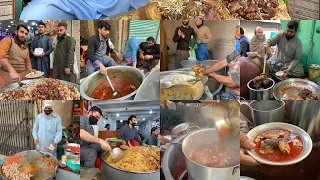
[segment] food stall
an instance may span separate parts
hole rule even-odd
[[[239,167],[240,163],[239,152],[240,148],[239,141],[239,125],[238,120],[239,116],[238,112],[240,107],[238,101],[222,101],[215,103],[198,103],[190,101],[165,101],[161,110],[161,134],[164,138],[171,139],[171,142],[161,143],[161,162],[162,166],[161,171],[162,173],[161,180],[177,180],[181,179],[204,180],[219,179],[226,180],[239,179],[240,173]]]
[[[257,58],[257,52],[250,52],[246,61],[241,63],[241,85],[241,95],[244,99],[257,100],[281,99],[284,100],[315,100],[319,99],[320,80],[319,78],[320,66],[319,52],[315,50],[319,43],[319,35],[320,21],[316,20],[309,21],[301,20],[299,23],[299,28],[296,34],[302,42],[302,57],[300,58],[300,62],[303,66],[304,70],[304,75],[300,78],[284,77],[284,71],[280,70],[271,74],[267,77],[260,78],[259,74],[263,72],[262,67],[266,67],[265,73],[267,71],[268,66],[264,66],[264,58]],[[265,30],[264,33],[267,37],[267,39],[271,38],[274,33],[285,31],[288,21],[275,21],[271,22],[259,21],[241,21],[243,27],[248,33],[248,38],[252,37],[257,26],[261,26]],[[268,61],[273,58],[272,56]]]
[[[241,101],[241,118],[244,123],[240,130],[245,133],[249,139],[257,145],[253,150],[246,150],[248,154],[260,164],[255,166],[241,165],[241,176],[247,176],[256,179],[282,179],[285,172],[287,179],[317,179],[320,173],[313,167],[319,160],[319,123],[320,117],[319,108],[320,100],[300,101],[292,101],[271,100],[267,101]],[[271,146],[266,146],[267,143]]]
[[[81,167],[81,178],[86,179],[91,179],[87,177],[94,176],[103,179],[131,179],[136,180],[160,179],[160,152],[157,146],[150,145],[138,146],[124,145],[125,141],[118,136],[121,128],[126,125],[129,116],[134,115],[137,117],[137,123],[134,128],[137,128],[141,140],[145,140],[150,134],[152,127],[156,127],[159,131],[160,127],[160,116],[159,101],[125,101],[84,101],[84,109],[89,109],[94,106],[98,106],[102,111],[102,116],[95,126],[95,132],[98,131],[97,136],[102,139],[107,139],[112,149],[111,153],[106,151],[98,156],[94,168]],[[119,159],[114,159],[114,153],[119,151],[121,155]],[[106,123],[107,124],[111,125],[109,130],[105,128]],[[86,178],[82,178],[84,174]],[[99,168],[101,171],[97,172]]]
[[[46,102],[40,101],[0,101],[0,134],[2,138],[0,146],[0,168],[1,179],[5,180],[16,179],[26,180],[31,179],[67,179],[75,180],[80,178],[80,173],[78,169],[76,169],[76,158],[80,152],[80,145],[77,143],[79,136],[77,129],[79,129],[79,121],[73,112],[78,106],[79,102],[69,101],[53,101],[53,109],[55,113],[59,114],[62,126],[73,125],[73,128],[69,128],[70,135],[66,137],[62,133],[62,140],[56,146],[56,155],[51,154],[52,149],[51,146],[40,150],[34,145],[34,141],[32,133],[36,118],[41,113],[43,113],[43,104]],[[64,143],[72,140],[75,143]],[[8,127],[13,127],[9,129]]]

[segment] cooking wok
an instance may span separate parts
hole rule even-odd
[[[21,162],[22,165],[26,165],[35,164],[39,166],[40,166],[41,169],[36,171],[34,176],[31,178],[34,180],[42,180],[44,179],[49,180],[53,180],[57,171],[58,167],[58,161],[56,158],[56,157],[49,153],[40,152],[35,150],[30,150],[26,151],[23,151],[16,154],[23,156],[22,157],[26,158],[26,161]],[[46,164],[41,162],[36,162],[36,158],[41,157],[43,156],[48,156],[50,159],[55,161],[56,163],[55,173],[51,174],[48,172],[48,168]],[[1,178],[4,180],[9,180],[4,174],[4,173],[2,170],[3,163],[0,168],[1,168]]]

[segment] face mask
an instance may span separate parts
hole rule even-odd
[[[53,110],[44,110],[44,113],[47,115],[51,114]]]
[[[96,125],[98,120],[97,118],[91,115],[89,118],[89,121],[90,125]]]

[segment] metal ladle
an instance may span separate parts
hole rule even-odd
[[[120,93],[119,92],[115,90],[114,86],[112,84],[110,79],[108,75],[106,75],[106,77],[113,91],[112,96],[116,96]]]
[[[113,161],[117,161],[121,159],[122,157],[122,150],[119,148],[114,148],[111,153],[111,156]]]
[[[194,78],[196,79],[193,79],[182,82],[174,84],[172,82],[168,81],[164,81],[161,85],[165,88],[169,88],[175,85],[179,85],[184,83],[185,82],[191,82],[200,81],[203,79],[199,78]]]

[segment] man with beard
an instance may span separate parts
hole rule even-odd
[[[144,57],[143,59],[139,59],[137,63],[137,68],[141,69],[141,68],[148,72],[155,67],[158,63],[160,59],[160,45],[156,43],[154,38],[153,37],[149,37],[145,40],[147,40],[146,45],[147,45],[147,49],[144,53]]]
[[[255,34],[250,41],[250,48],[251,52],[257,52],[262,58],[267,52],[268,57],[272,56],[271,55],[271,49],[269,48],[264,48],[264,42],[266,41],[266,37],[262,28],[260,26],[256,28],[255,33]]]
[[[36,147],[37,150],[45,152],[49,152],[54,155],[56,156],[57,144],[61,141],[62,137],[62,132],[61,119],[59,115],[53,111],[53,101],[49,100],[44,102],[43,109],[44,113],[39,114],[36,119],[35,123],[33,127],[33,132],[32,134],[34,139],[34,143]]]
[[[299,24],[295,21],[289,21],[286,28],[286,31],[280,32],[275,35],[270,39],[265,42],[264,47],[267,48],[271,46],[277,46],[277,50],[273,57],[271,57],[268,61],[270,68],[270,74],[273,74],[279,71],[284,71],[284,77],[302,77],[304,74],[303,64],[299,61],[302,56],[302,44],[300,38],[296,34]]]
[[[45,78],[49,78],[49,72],[50,66],[49,68],[50,62],[50,54],[52,50],[52,43],[50,39],[47,35],[45,35],[46,30],[46,26],[44,22],[39,22],[38,27],[38,33],[31,42],[30,51],[34,58],[32,65],[35,70],[44,72],[44,76]],[[35,54],[34,52],[36,48],[41,48],[43,49],[43,53],[40,55]]]
[[[94,136],[94,130],[91,125],[96,125],[102,114],[102,112],[100,108],[96,106],[93,106],[89,111],[87,115],[85,116],[80,116],[80,149],[81,147],[80,156],[80,160],[84,165],[84,167],[92,168],[96,167],[95,166],[96,159],[98,154],[102,154],[106,151],[111,151],[111,147],[107,141]]]
[[[151,130],[151,135],[147,136],[143,141],[143,143],[146,143],[148,145],[157,146],[158,144],[158,138],[159,132],[157,128],[155,127],[154,126]]]
[[[31,72],[35,72],[32,67],[30,60],[29,50],[26,41],[29,31],[26,25],[21,24],[17,26],[15,33],[17,35],[13,38],[7,37],[0,41],[0,66],[1,64],[0,71],[0,88],[21,80],[25,78],[25,75]]]
[[[74,59],[75,59],[74,55],[76,42],[74,38],[66,34],[67,27],[67,23],[65,22],[60,22],[58,25],[58,32],[57,39],[58,41],[56,46],[54,50],[54,55],[53,74],[53,78],[71,82],[75,82],[75,76],[73,72]]]
[[[109,56],[109,53],[115,52],[118,57],[120,57],[120,54],[114,50],[113,51],[114,45],[112,48],[110,43],[109,35],[111,28],[111,27],[108,22],[104,21],[99,21],[98,24],[98,34],[95,35],[90,37],[88,43],[88,48],[86,53],[86,57],[87,75],[89,75],[100,69],[100,72],[104,74],[106,73],[106,67],[116,66],[116,61],[115,63],[114,59]]]
[[[137,120],[136,121],[136,116],[132,115],[128,118],[127,124],[123,126],[120,130],[119,135],[118,133],[118,138],[122,139],[126,141],[128,145],[137,146],[141,145],[145,145],[142,141],[138,133],[138,131],[135,127]]]
[[[177,43],[177,47],[175,57],[175,69],[180,68],[183,66],[179,63],[184,60],[188,60],[189,56],[189,43],[193,35],[193,38],[196,38],[196,35],[194,29],[187,24],[189,24],[189,20],[182,20],[182,26],[177,27],[174,34],[173,39],[174,42]]]
[[[198,61],[208,60],[209,59],[208,52],[208,43],[212,42],[213,40],[212,34],[207,26],[205,26],[202,19],[197,19],[195,22],[196,27],[197,25],[198,30],[196,30],[196,37],[198,46],[196,50],[196,56]]]

